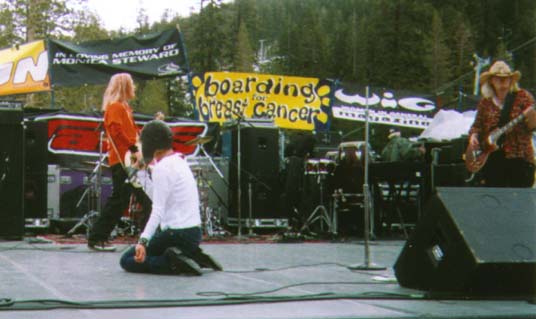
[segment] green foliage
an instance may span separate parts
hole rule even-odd
[[[241,23],[239,29],[236,47],[236,51],[234,57],[234,70],[240,72],[252,72],[254,63],[254,54],[251,47],[249,40],[249,35],[245,23]]]

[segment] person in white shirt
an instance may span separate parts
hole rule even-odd
[[[153,120],[145,125],[141,133],[142,152],[145,163],[155,162],[151,172],[152,184],[152,212],[136,246],[129,248],[121,257],[120,264],[123,269],[130,272],[146,273],[200,275],[202,274],[201,268],[211,268],[215,270],[222,270],[221,265],[208,255],[204,253],[199,246],[202,238],[199,198],[196,181],[188,164],[179,153],[174,152],[172,146],[173,139],[171,130],[163,121]]]

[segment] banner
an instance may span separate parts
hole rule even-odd
[[[313,130],[325,130],[329,125],[331,87],[327,81],[322,81],[316,78],[309,78],[275,75],[247,73],[209,72],[202,75],[193,76],[192,83],[194,88],[195,102],[199,115],[199,120],[203,121],[223,123],[227,121],[238,120],[264,120],[273,121],[275,126],[288,129]]]
[[[45,50],[44,41],[36,41],[8,49],[0,50],[0,95],[7,95],[45,91],[50,90],[50,84],[48,74],[48,66],[47,51]]]
[[[150,79],[183,75],[189,72],[184,47],[181,36],[178,30],[174,28],[163,32],[115,39],[77,43],[55,40],[49,40],[49,62],[51,66],[51,77],[53,85],[69,86],[73,85],[107,83],[111,75],[120,72],[128,72],[134,77],[140,79]]]
[[[370,88],[368,100],[369,110],[369,123],[385,124],[388,125],[424,129],[430,125],[434,115],[437,111],[435,103],[429,97],[404,91]],[[367,101],[365,87],[359,87],[346,83],[342,83],[335,89],[332,107],[333,117],[337,118],[364,122],[366,118],[365,114]]]
[[[54,113],[50,114],[45,114],[35,117],[33,121],[43,121],[47,122],[48,128],[48,151],[52,154],[57,155],[100,156],[99,151],[100,135],[102,128],[103,116],[96,116],[76,114],[60,113]],[[185,144],[196,138],[205,136],[209,128],[206,123],[183,121],[167,121],[166,123],[170,128],[173,134],[173,149],[178,152],[186,156],[196,156],[200,148],[198,144]],[[147,121],[135,120],[137,127],[141,130]],[[105,139],[102,144],[105,151],[108,147]]]

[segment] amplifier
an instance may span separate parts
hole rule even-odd
[[[58,165],[48,165],[48,177],[47,210],[49,219],[54,220],[78,219],[88,212],[90,203],[88,187],[91,187],[91,171],[78,170],[62,167]],[[111,173],[107,170],[103,170],[101,186],[101,205],[104,206],[112,191],[112,184]]]

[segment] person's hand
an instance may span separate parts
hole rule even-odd
[[[131,162],[133,167],[137,169],[142,169],[144,165],[143,158],[141,151],[136,151],[138,152],[131,153]]]
[[[134,258],[135,262],[139,263],[143,263],[145,261],[146,255],[146,248],[144,245],[138,244],[135,247],[135,256]]]
[[[476,133],[475,133],[471,135],[469,139],[469,144],[474,147],[478,147],[479,145],[479,143],[478,138]]]
[[[523,113],[525,117],[525,121],[529,130],[535,130],[536,128],[536,111],[531,107],[530,107],[523,111]]]

